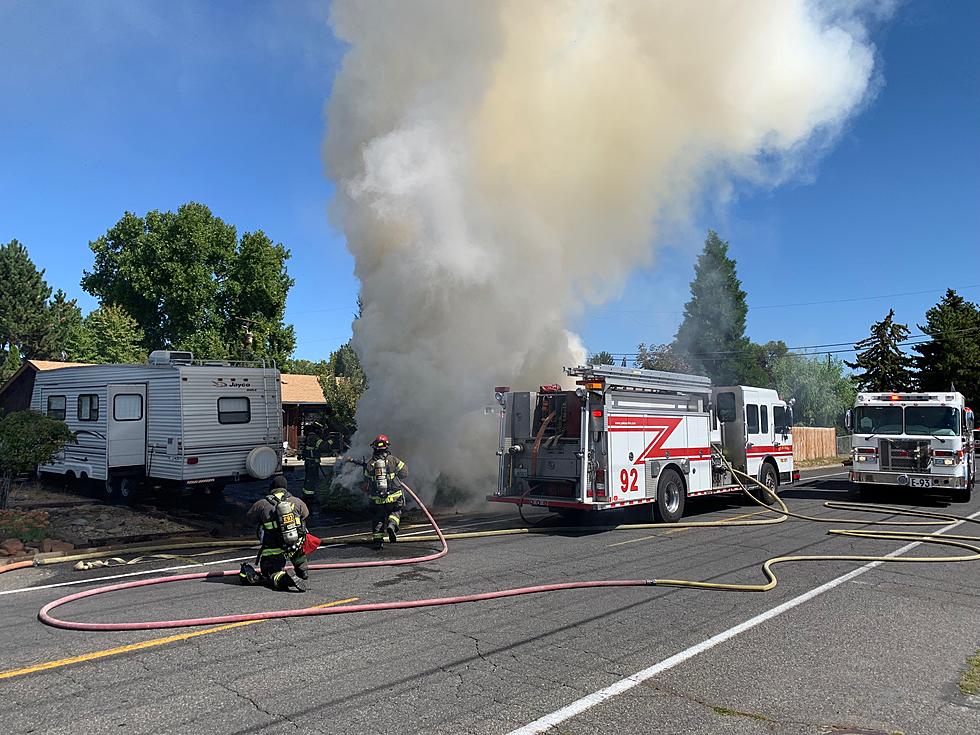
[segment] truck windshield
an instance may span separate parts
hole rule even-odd
[[[955,408],[938,406],[923,406],[919,407],[909,407],[905,409],[906,434],[924,434],[936,436],[955,436],[959,434],[959,410]]]
[[[879,434],[901,434],[903,429],[903,409],[899,406],[860,406],[856,408],[854,425],[856,433]]]

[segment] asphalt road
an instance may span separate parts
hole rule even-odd
[[[513,731],[567,733],[797,733],[889,732],[975,735],[980,729],[980,703],[961,694],[956,685],[967,658],[980,648],[980,563],[920,564],[900,562],[864,569],[860,562],[817,562],[778,566],[779,586],[769,593],[714,592],[651,587],[571,591],[450,607],[263,622],[235,627],[116,633],[69,632],[42,626],[35,617],[40,606],[62,594],[93,585],[45,586],[121,573],[116,569],[82,573],[58,566],[0,575],[0,730],[10,733],[509,733]],[[850,539],[825,533],[842,524],[790,521],[773,526],[720,529],[671,529],[499,537],[452,542],[449,557],[421,566],[314,574],[311,591],[301,596],[211,580],[165,585],[85,600],[62,609],[63,616],[86,621],[146,620],[321,605],[341,600],[380,601],[460,594],[546,582],[610,578],[671,578],[757,582],[763,560],[781,554],[886,554],[905,546],[905,542]],[[794,510],[829,517],[875,518],[825,509],[824,500],[852,500],[843,473],[819,469],[783,496]],[[689,503],[690,520],[714,520],[758,512],[758,508],[734,501],[708,499]],[[517,526],[516,514],[477,513],[447,520],[448,531]],[[920,498],[919,506],[962,515],[980,514],[980,493],[967,505]],[[372,558],[364,547],[325,548],[319,560]],[[425,553],[419,544],[385,548],[385,556]],[[957,553],[921,545],[907,556]],[[980,536],[980,529],[965,523],[952,533]]]

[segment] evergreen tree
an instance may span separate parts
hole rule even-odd
[[[139,364],[145,362],[147,355],[143,345],[144,336],[135,320],[120,306],[109,304],[100,307],[92,312],[85,318],[84,327],[89,352],[83,356],[85,362],[112,364]]]
[[[615,364],[615,360],[609,352],[605,351],[600,351],[600,352],[592,354],[588,357],[587,362],[588,365],[611,365]]]
[[[718,385],[727,385],[739,382],[742,378],[745,355],[751,351],[751,344],[744,334],[747,311],[746,295],[736,274],[736,261],[728,256],[728,243],[720,239],[715,231],[710,230],[695,268],[695,278],[690,284],[691,298],[685,306],[683,319],[675,338],[674,347],[695,372],[707,375]]]
[[[871,391],[902,391],[911,389],[914,382],[911,358],[901,351],[899,344],[909,336],[909,330],[907,325],[895,322],[893,308],[883,320],[872,325],[869,337],[857,343],[855,347],[857,354],[855,362],[846,364],[853,369],[860,371],[854,377],[860,390]]]
[[[68,299],[66,294],[59,289],[52,298],[47,308],[50,328],[45,357],[52,360],[83,361],[92,351],[89,335],[84,326],[84,319],[75,299]]]
[[[52,291],[44,279],[44,271],[37,269],[24,246],[15,239],[6,244],[0,244],[0,372],[8,375],[14,372],[4,365],[10,357],[12,348],[16,347],[21,359],[32,359],[46,356],[50,325],[47,303]]]
[[[914,359],[918,370],[918,384],[921,389],[929,391],[946,391],[952,386],[965,395],[969,403],[975,406],[980,398],[980,307],[964,299],[950,288],[941,300],[926,312],[926,326],[918,325],[922,332],[930,337],[929,341],[912,348],[917,354]]]

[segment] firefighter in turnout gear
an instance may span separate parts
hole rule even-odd
[[[389,452],[390,441],[386,435],[379,435],[371,445],[374,451],[372,459],[364,465],[365,489],[369,497],[373,522],[372,537],[375,549],[383,549],[385,534],[391,543],[396,542],[402,510],[405,504],[402,481],[409,478],[405,463]]]
[[[321,434],[321,430],[317,425],[313,425],[308,430],[305,437],[303,450],[304,464],[303,500],[310,506],[316,503],[316,492],[319,482],[321,467],[320,462],[324,444]]]
[[[250,564],[242,564],[238,579],[243,584],[252,585],[262,583],[278,590],[306,591],[306,581],[308,577],[308,561],[303,549],[307,534],[305,522],[310,512],[304,502],[288,493],[286,479],[280,475],[272,480],[269,495],[255,502],[247,514],[247,520],[257,526],[261,543],[258,559],[258,571]],[[293,564],[293,574],[286,570],[287,560]]]

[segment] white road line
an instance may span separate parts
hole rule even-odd
[[[241,561],[255,560],[255,555],[245,556],[192,564],[146,570],[99,577],[92,577],[64,582],[33,586],[4,591],[0,591],[0,596],[33,591],[92,583],[97,583],[108,580],[150,575],[159,573],[189,569],[193,569],[205,566],[223,564]],[[335,548],[344,544],[330,544],[319,548]]]
[[[650,667],[614,683],[509,733],[506,735],[529,735],[546,732],[557,725],[668,670],[732,638],[812,599],[884,563],[880,561],[873,561],[764,612],[676,654]],[[908,544],[886,555],[891,558],[900,556],[922,544],[921,540]],[[936,532],[942,535],[965,522],[960,519]],[[979,511],[966,518],[973,519],[980,517]]]

